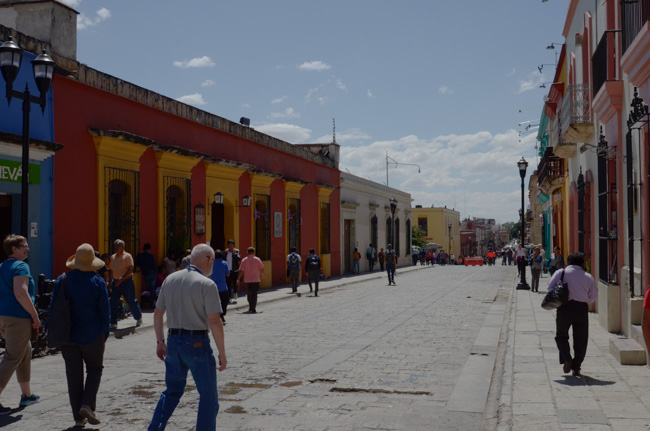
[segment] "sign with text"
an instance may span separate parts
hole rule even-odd
[[[0,159],[0,181],[6,182],[22,183],[22,163],[20,162]],[[29,164],[29,184],[40,185],[40,165],[34,164]]]

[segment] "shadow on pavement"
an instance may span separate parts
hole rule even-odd
[[[18,410],[14,410],[8,415],[0,417],[0,428],[5,427],[9,425],[11,425],[21,420],[23,416],[22,415],[18,415],[14,416],[13,414]]]
[[[582,377],[570,376],[563,376],[564,380],[555,380],[555,382],[561,384],[569,386],[583,386],[587,385],[592,386],[606,386],[615,384],[617,382],[611,381],[600,380],[583,374]]]

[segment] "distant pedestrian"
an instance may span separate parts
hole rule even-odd
[[[301,257],[296,251],[296,246],[291,247],[291,251],[287,257],[287,269],[288,275],[290,279],[292,288],[292,293],[297,293],[297,290],[299,282],[301,263]]]
[[[76,427],[83,427],[87,421],[95,426],[101,422],[95,414],[97,394],[101,381],[106,340],[109,334],[110,310],[107,287],[103,278],[95,272],[105,266],[102,259],[95,257],[93,247],[89,244],[82,244],[76,249],[76,254],[67,259],[66,265],[71,271],[59,277],[54,287],[50,304],[54,304],[64,284],[69,298],[70,312],[70,333],[68,342],[61,345],[61,350],[65,365],[68,388],[69,400]],[[84,364],[86,369],[86,377],[84,383]],[[54,310],[50,307],[50,317]]]
[[[378,260],[380,267],[380,271],[383,272],[385,267],[385,252],[383,248],[380,248],[380,250],[378,254]]]
[[[230,296],[230,304],[237,304],[238,294],[238,276],[240,263],[241,259],[240,252],[235,246],[235,240],[231,238],[228,242],[228,247],[225,253],[225,261],[227,262],[230,272],[227,278],[227,280]]]
[[[519,243],[518,248],[517,248],[515,257],[518,269],[518,275],[521,276],[522,272],[526,270],[526,253],[522,243]]]
[[[25,237],[18,235],[10,234],[3,240],[3,248],[8,257],[0,266],[0,333],[4,335],[5,345],[5,351],[0,366],[0,395],[15,372],[21,392],[20,407],[27,406],[39,402],[40,397],[32,393],[30,385],[31,369],[31,345],[30,341],[33,330],[38,330],[41,323],[34,305],[35,295],[35,285],[28,265],[25,261],[29,253],[29,246]],[[11,413],[11,408],[0,405],[0,415],[6,415]]]
[[[188,267],[190,263],[191,253],[191,249],[186,249],[183,256],[181,260],[180,269],[184,269]]]
[[[215,260],[210,277],[215,283],[217,285],[222,311],[220,315],[222,323],[226,324],[225,316],[227,313],[227,308],[230,300],[230,296],[226,279],[229,273],[229,269],[227,263],[223,259],[223,252],[218,249],[215,252]]]
[[[374,268],[374,266],[376,259],[376,250],[372,243],[371,243],[367,249],[366,252],[366,256],[369,262],[369,271],[372,272]]]
[[[387,272],[388,277],[389,285],[393,284],[394,285],[396,284],[394,280],[396,264],[396,260],[397,261],[395,252],[392,248],[392,244],[388,244],[387,249],[385,255],[385,260]]]
[[[256,309],[258,292],[260,287],[260,283],[265,280],[264,269],[263,263],[255,254],[255,247],[249,247],[247,251],[248,255],[241,262],[239,270],[238,282],[241,287],[242,282],[246,284],[247,297],[249,308],[248,313],[253,314],[257,313]]]
[[[455,255],[454,253],[451,253],[450,258],[450,263],[451,265],[455,265],[456,264]]]
[[[540,247],[535,247],[533,254],[530,258],[530,264],[532,277],[531,286],[531,292],[538,292],[539,286],[539,282],[541,274],[543,262],[543,258],[540,251]]]
[[[142,281],[143,290],[149,291],[150,300],[150,304],[152,307],[156,300],[156,285],[157,269],[156,259],[150,251],[151,249],[151,244],[147,243],[143,245],[143,252],[136,257],[135,264],[140,270]]]
[[[565,262],[560,250],[561,249],[557,246],[553,248],[554,253],[549,262],[549,271],[552,276],[558,269],[564,268]]]
[[[310,291],[312,293],[312,282],[314,282],[315,291],[314,296],[318,297],[319,282],[320,278],[321,266],[321,261],[318,255],[315,254],[315,250],[316,249],[312,248],[309,250],[310,254],[305,260],[305,271],[307,272]]]
[[[357,248],[355,248],[353,254],[353,273],[360,273],[360,262],[361,256]]]
[[[176,260],[176,253],[172,252],[171,252],[163,259],[163,265],[164,265],[166,269],[167,275],[169,275],[175,272],[179,263]]]
[[[417,263],[419,259],[419,250],[415,248],[413,248],[411,254],[412,259],[412,263],[414,266],[418,264]]]
[[[161,395],[148,430],[153,431],[163,431],[185,391],[188,370],[191,371],[199,396],[196,430],[207,431],[216,430],[216,419],[219,408],[217,385],[217,370],[222,371],[227,367],[223,325],[219,317],[222,311],[217,289],[214,282],[207,277],[211,273],[214,261],[214,252],[208,244],[199,244],[192,250],[190,264],[185,270],[178,271],[168,276],[162,286],[154,315],[154,326],[157,343],[156,356],[165,362],[165,375],[166,389]],[[218,366],[211,347],[208,329],[218,349]],[[168,337],[165,342],[163,321],[167,313]]]
[[[512,265],[513,259],[513,253],[512,249],[508,248],[507,252],[506,253],[508,261],[508,265]]]
[[[556,318],[556,335],[555,339],[559,352],[559,361],[563,366],[563,371],[567,373],[573,370],[573,376],[581,376],[581,365],[587,352],[589,321],[588,312],[589,304],[595,301],[598,296],[598,288],[592,276],[584,270],[584,264],[585,254],[578,252],[569,254],[568,261],[569,265],[565,269],[557,271],[549,280],[548,291],[554,290],[564,274],[563,282],[568,284],[569,296],[569,302],[557,309]],[[572,359],[569,343],[569,327],[573,328],[573,341],[574,355]]]
[[[121,303],[121,297],[123,296],[129,307],[138,327],[142,325],[142,314],[139,306],[138,301],[135,297],[135,286],[133,280],[134,262],[131,254],[125,251],[125,244],[123,240],[119,239],[114,241],[114,249],[115,253],[111,257],[111,268],[113,272],[110,301],[111,309],[111,329],[117,329],[117,320]]]

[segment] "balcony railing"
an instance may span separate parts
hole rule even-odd
[[[563,161],[553,153],[553,149],[549,147],[545,152],[538,166],[538,188],[545,194],[551,194],[562,185],[563,179]]]
[[[645,24],[650,18],[650,0],[641,0],[631,1],[621,1],[622,40],[622,52],[625,53]]]
[[[593,126],[591,118],[591,106],[589,84],[573,84],[568,86],[562,102],[562,108],[560,114],[560,133],[565,142],[575,144],[589,141],[593,135]],[[557,155],[562,156],[556,152]]]

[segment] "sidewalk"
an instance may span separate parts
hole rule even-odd
[[[319,282],[319,292],[321,292],[351,284],[373,279],[379,279],[384,278],[387,283],[387,272],[377,270],[372,272],[366,272],[359,274],[348,274],[341,276],[333,277]],[[153,328],[153,310],[143,310],[142,318],[143,322],[142,326],[135,328],[135,320],[131,317],[118,321],[118,329],[111,332],[110,338],[120,338],[136,332],[142,332]],[[264,304],[279,300],[291,298],[295,295],[291,293],[291,285],[288,284],[283,286],[279,286],[261,289],[258,294],[258,301],[257,306],[262,312]],[[238,295],[237,304],[230,304],[228,307],[228,312],[245,311],[249,308],[245,290]],[[438,265],[434,267],[417,265],[418,266],[406,266],[397,268],[396,273],[397,280],[400,273],[423,269],[436,269]],[[314,294],[309,292],[309,284],[305,278],[298,287],[298,293],[305,296]],[[226,316],[228,324],[231,320]]]
[[[555,334],[555,312],[547,311],[540,307],[549,280],[548,276],[540,280],[540,293],[513,289],[519,280],[513,280],[505,363],[499,403],[497,430],[587,430],[591,431],[608,430],[650,430],[650,368],[643,366],[620,365],[609,352],[609,341],[619,336],[607,332],[599,325],[596,313],[590,313],[589,342],[586,358],[582,366],[583,378],[578,378],[563,372],[554,338]]]

